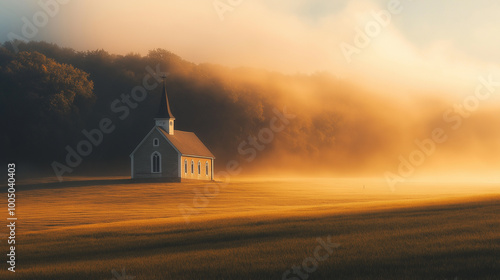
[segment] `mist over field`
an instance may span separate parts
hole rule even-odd
[[[362,80],[339,78],[325,72],[292,75],[252,68],[233,68],[212,64],[193,64],[166,50],[157,49],[144,56],[137,54],[115,55],[102,50],[79,52],[43,42],[20,43],[18,55],[8,51],[11,43],[5,43],[0,56],[0,94],[3,118],[9,120],[1,141],[10,147],[6,155],[25,162],[35,170],[51,171],[51,163],[55,161],[64,163],[67,145],[75,149],[78,142],[87,139],[82,130],[91,131],[99,127],[99,120],[110,118],[116,127],[82,162],[74,173],[88,172],[95,163],[107,166],[107,173],[128,174],[128,155],[151,127],[158,105],[161,86],[153,87],[139,102],[130,97],[134,88],[143,84],[143,79],[150,72],[156,75],[168,72],[167,87],[173,114],[177,118],[176,129],[194,131],[217,157],[217,170],[225,170],[227,161],[238,160],[244,174],[274,175],[296,173],[303,175],[358,175],[381,176],[386,172],[397,174],[402,162],[409,163],[418,175],[452,174],[458,172],[487,175],[499,167],[500,145],[499,78],[492,74],[478,77],[477,83],[471,85],[469,94],[459,95],[451,93],[364,85]]]
[[[500,2],[491,0],[462,1],[404,0],[212,0],[208,1],[134,0],[38,1],[0,1],[0,140],[4,185],[0,190],[4,221],[0,248],[5,269],[0,270],[0,279],[134,279],[138,280],[165,279],[406,279],[499,280],[500,270],[500,177],[500,36]]]
[[[385,88],[361,86],[361,80],[341,79],[324,72],[290,75],[253,68],[232,68],[210,64],[195,64],[163,49],[152,50],[146,57],[137,54],[113,55],[103,50],[80,52],[46,43],[33,42],[19,45],[21,52],[15,55],[3,48],[0,67],[1,100],[3,117],[10,119],[1,141],[8,146],[7,157],[15,156],[20,161],[25,161],[35,169],[50,170],[51,163],[57,161],[64,164],[67,145],[75,149],[78,142],[87,139],[82,130],[91,131],[99,127],[101,118],[110,118],[116,127],[92,152],[75,171],[85,171],[95,163],[104,164],[119,175],[128,173],[128,155],[151,127],[158,104],[161,85],[154,87],[139,103],[130,96],[133,89],[143,84],[144,77],[150,72],[154,74],[168,73],[167,86],[173,114],[177,118],[176,129],[194,131],[217,157],[217,170],[224,170],[228,161],[235,160],[240,163],[243,173],[258,173],[265,175],[294,173],[332,175],[361,174],[375,176],[390,172],[397,174],[402,161],[410,163],[418,174],[452,173],[461,172],[487,174],[499,167],[500,143],[499,84],[495,75],[480,77],[468,95],[459,96],[447,93],[399,91]],[[278,127],[277,131],[269,130],[274,117],[280,120],[271,125]],[[476,88],[482,94],[480,99],[476,97]],[[153,78],[150,83],[157,84]]]

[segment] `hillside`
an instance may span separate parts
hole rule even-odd
[[[77,167],[72,169],[71,175],[129,175],[129,154],[153,125],[153,116],[157,110],[160,91],[158,74],[168,73],[167,88],[173,113],[176,118],[176,129],[195,132],[198,136],[216,156],[216,169],[223,170],[229,160],[237,160],[243,167],[243,173],[266,173],[273,176],[283,173],[304,173],[318,175],[362,175],[380,176],[389,170],[394,172],[402,160],[408,160],[409,153],[422,148],[414,143],[428,139],[436,128],[443,129],[446,145],[436,146],[437,153],[425,159],[425,168],[419,168],[420,172],[430,171],[434,172],[464,170],[470,173],[493,171],[498,165],[495,155],[500,152],[500,129],[485,128],[485,122],[500,128],[500,119],[493,102],[463,119],[448,109],[457,101],[446,97],[448,93],[424,92],[394,92],[390,89],[379,90],[359,80],[343,80],[326,73],[285,75],[260,69],[232,68],[210,64],[194,64],[164,49],[151,50],[147,55],[132,54],[116,55],[100,50],[81,52],[42,42],[20,43],[17,55],[9,49],[11,44],[7,41],[0,50],[0,117],[9,121],[2,124],[1,144],[9,148],[1,160],[18,162],[19,170],[26,176],[32,173],[43,176],[54,174],[51,165],[55,162],[64,163],[69,150],[76,150],[80,141],[87,139],[87,134],[98,128],[104,118],[113,124],[113,132],[105,135]],[[285,125],[270,133],[273,119],[289,115]]]

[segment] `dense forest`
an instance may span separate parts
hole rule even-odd
[[[154,124],[153,119],[158,107],[162,83],[157,75],[168,73],[166,81],[172,112],[176,118],[176,129],[195,132],[217,157],[217,169],[224,169],[227,161],[236,160],[249,172],[264,167],[269,172],[289,170],[345,171],[354,167],[361,168],[390,145],[385,139],[389,131],[397,129],[390,120],[394,113],[387,104],[385,113],[374,107],[385,101],[367,101],[368,94],[350,84],[327,73],[286,75],[259,69],[233,68],[210,64],[193,64],[164,49],[154,49],[144,56],[138,54],[116,55],[100,50],[82,52],[43,42],[16,43],[20,52],[14,53],[11,42],[5,42],[0,49],[0,113],[5,127],[1,136],[2,146],[7,147],[4,160],[18,162],[31,169],[52,172],[52,162],[64,163],[68,146],[74,149],[85,136],[82,132],[98,128],[102,118],[110,119],[115,127],[83,160],[81,165],[73,169],[73,174],[99,173],[99,169],[114,174],[129,174],[129,154]],[[277,112],[295,115],[283,130],[270,135],[265,134]],[[259,137],[260,132],[268,143],[261,145],[255,154],[242,154],[243,141],[249,142],[249,137]],[[130,99],[131,94],[145,93],[137,88],[144,85],[145,76],[151,86],[139,101]]]

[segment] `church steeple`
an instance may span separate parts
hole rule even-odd
[[[162,95],[161,97],[159,109],[155,119],[156,126],[160,127],[165,130],[165,131],[171,135],[175,134],[174,133],[174,124],[175,118],[172,114],[170,109],[169,104],[166,88],[166,77],[163,77],[163,86]]]

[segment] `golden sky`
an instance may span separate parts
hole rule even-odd
[[[247,66],[260,67],[290,73],[301,72],[330,71],[342,77],[363,73],[365,78],[373,77],[378,81],[407,79],[431,82],[448,84],[448,80],[467,77],[474,80],[478,73],[495,70],[500,62],[500,40],[497,30],[500,25],[500,2],[481,0],[477,1],[385,0],[328,1],[324,0],[267,1],[263,0],[201,0],[191,1],[169,0],[147,0],[141,1],[119,0],[56,0],[61,3],[52,17],[40,28],[34,39],[53,42],[80,50],[104,49],[110,52],[123,54],[133,52],[144,54],[151,49],[159,47],[167,49],[190,61],[218,63],[233,66]],[[3,1],[1,19],[2,42],[7,40],[9,31],[21,35],[24,17],[32,21],[35,14],[44,10],[37,1]],[[348,59],[344,56],[340,47],[344,43],[356,46],[354,42],[359,30],[365,30],[375,18],[372,12],[389,11],[389,6],[398,7],[386,25],[379,25],[380,30],[372,29],[375,36],[369,38],[369,43]],[[54,0],[47,0],[39,2],[58,3]]]

